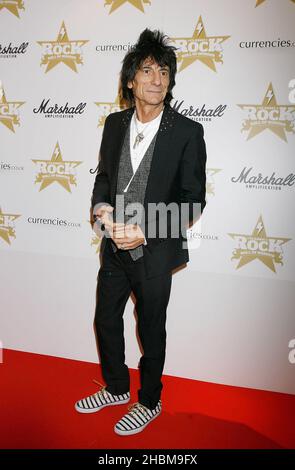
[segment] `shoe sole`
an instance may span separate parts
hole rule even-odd
[[[86,409],[79,407],[77,403],[75,405],[75,410],[80,413],[84,414],[88,414],[97,412],[108,406],[121,405],[128,403],[130,400],[130,398],[123,400],[117,402],[107,403],[97,408],[92,408]]]
[[[139,433],[145,429],[149,424],[161,414],[161,410],[160,412],[149,420],[146,424],[141,427],[137,429],[126,431],[118,429],[115,425],[114,429],[115,433],[121,436],[126,436],[133,435]]]

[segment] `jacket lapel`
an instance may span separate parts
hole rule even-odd
[[[156,140],[146,190],[144,204],[146,210],[146,204],[151,201],[156,200],[157,189],[163,185],[163,176],[171,158],[171,153],[169,150],[171,143],[171,137],[173,128],[175,121],[176,112],[168,105],[165,105]],[[116,133],[114,151],[114,170],[111,179],[111,199],[113,206],[115,202],[120,157],[125,136],[128,127],[135,109],[134,106],[122,112],[122,119]]]
[[[172,153],[170,149],[172,138],[172,134],[176,113],[169,105],[166,105],[164,109],[161,121],[156,139],[155,146],[148,179],[145,196],[144,205],[146,211],[148,202],[153,202],[157,200],[157,196],[158,190],[164,183],[163,177],[169,164]]]
[[[114,148],[113,152],[114,158],[114,170],[112,174],[110,183],[111,189],[111,202],[114,207],[117,187],[118,174],[120,158],[121,153],[124,140],[128,126],[129,125],[134,111],[134,106],[122,112],[122,119],[117,129],[116,136],[114,136],[115,141],[114,144]]]

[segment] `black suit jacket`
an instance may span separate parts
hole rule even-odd
[[[185,202],[190,204],[190,222],[193,221],[192,203],[200,203],[200,214],[206,205],[205,197],[206,177],[205,169],[206,163],[206,148],[203,136],[203,126],[183,116],[177,112],[169,105],[165,105],[156,141],[145,196],[144,207],[146,215],[148,202],[158,203],[163,202],[167,204],[174,202],[178,204]],[[134,111],[134,107],[123,111],[110,114],[106,119],[103,134],[100,152],[100,159],[92,196],[92,209],[97,203],[106,202],[114,206],[115,202],[120,154],[126,131]],[[184,237],[172,238],[169,232],[169,226],[170,222],[168,217],[168,237],[150,238],[145,226],[145,233],[147,245],[143,246],[145,267],[147,279],[169,271],[189,261],[188,249],[183,246]],[[106,239],[104,236],[101,247],[102,253],[105,245]]]

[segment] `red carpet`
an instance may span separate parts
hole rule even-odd
[[[163,413],[140,434],[123,438],[113,432],[114,423],[128,410],[126,405],[107,408],[93,415],[80,415],[74,409],[74,402],[84,396],[95,392],[98,387],[91,381],[95,378],[103,383],[100,373],[100,368],[95,364],[9,350],[4,350],[1,365],[0,448],[36,448],[94,449],[131,448],[152,449],[249,448],[294,448],[295,441],[294,422],[295,396],[290,395],[208,383],[168,376],[163,376]],[[137,391],[139,384],[138,371],[131,370],[131,403],[137,401]]]

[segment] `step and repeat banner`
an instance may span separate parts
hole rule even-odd
[[[294,222],[295,152],[295,0],[51,0],[0,0],[0,241],[1,303],[0,338],[3,347],[94,362],[98,360],[93,326],[96,284],[101,240],[89,222],[90,203],[104,122],[107,115],[120,110],[119,77],[123,57],[146,27],[163,30],[177,48],[178,70],[172,105],[178,112],[203,124],[207,149],[207,204],[201,221],[189,230],[190,264],[174,274],[167,321],[168,341],[165,373],[218,383],[295,393],[295,275],[295,226]],[[129,367],[137,367],[140,351],[136,337],[134,305],[130,298],[125,312],[126,358]]]

